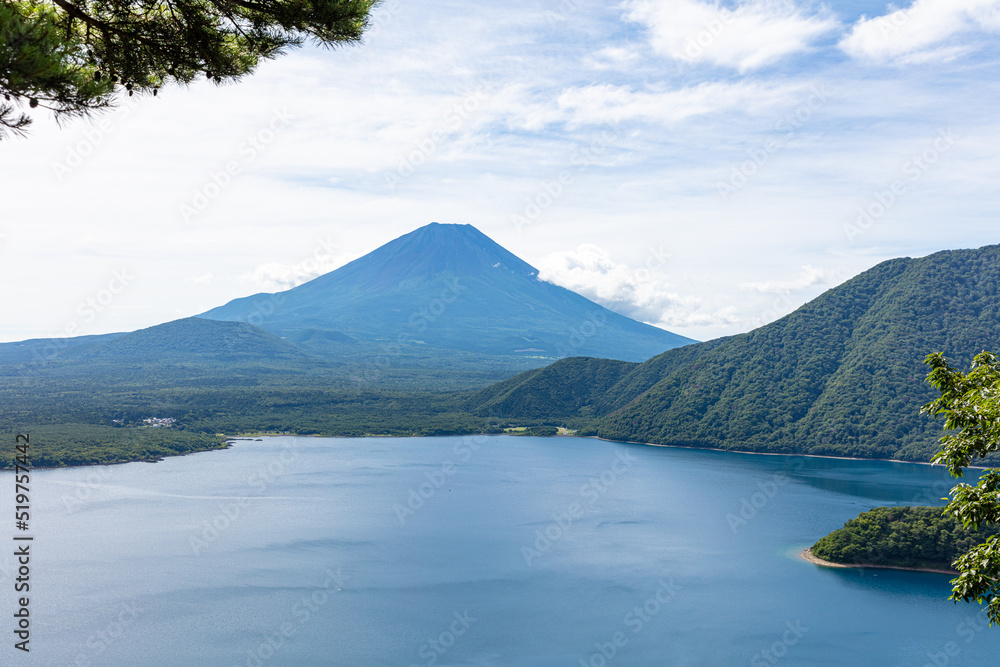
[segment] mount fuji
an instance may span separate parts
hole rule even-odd
[[[428,353],[435,350],[538,359],[537,365],[565,356],[592,356],[640,362],[664,351],[697,341],[622,316],[569,290],[538,279],[538,271],[470,225],[432,223],[396,239],[338,269],[283,292],[257,294],[232,301],[197,316],[206,319],[249,323],[279,336],[310,352],[341,357],[358,344],[374,344],[386,354]]]

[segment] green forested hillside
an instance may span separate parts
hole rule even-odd
[[[203,356],[222,363],[256,359],[272,361],[304,359],[310,356],[300,348],[262,329],[240,322],[220,322],[190,317],[135,331],[67,355],[82,362],[105,360],[120,364],[129,363],[173,360],[180,357],[189,361]]]
[[[30,437],[30,459],[32,467],[49,468],[73,466],[102,465],[135,461],[154,461],[171,456],[225,447],[225,438],[207,433],[171,428],[131,428],[104,426],[85,423],[65,423],[57,425],[32,426],[25,429],[16,429],[17,433],[28,433]],[[14,469],[14,432],[7,431],[7,450],[11,454],[0,459],[0,469]]]
[[[154,459],[167,455],[220,447],[225,436],[262,432],[351,436],[378,435],[433,435],[490,432],[490,421],[460,410],[455,393],[398,390],[391,387],[354,388],[340,370],[314,361],[239,362],[214,363],[192,359],[125,363],[91,363],[84,367],[71,363],[53,363],[33,375],[31,365],[0,366],[0,438],[12,444],[15,433],[31,433],[36,465],[53,467]],[[149,428],[143,421],[149,418],[171,418],[177,421],[164,428]],[[8,457],[2,457],[0,467],[10,463]]]
[[[640,364],[621,361],[583,357],[574,357],[556,362],[547,367],[529,371],[475,393],[465,404],[473,412],[502,418],[515,415],[517,419],[564,419],[574,417],[592,417],[603,405],[611,389],[627,374]]]
[[[499,372],[488,365],[471,372],[461,359],[454,368],[442,364],[420,367],[420,360],[407,359],[356,380],[360,366],[319,358],[270,333],[247,324],[188,318],[127,334],[93,339],[79,345],[43,340],[22,347],[10,344],[12,363],[0,363],[0,439],[12,444],[16,433],[31,433],[34,465],[52,467],[144,460],[223,446],[224,436],[263,432],[342,435],[434,435],[489,430],[487,420],[461,412],[450,390],[484,384]],[[172,418],[169,426],[152,427],[143,420]],[[434,393],[413,391],[413,387],[436,386],[443,390]],[[10,457],[1,457],[0,467],[9,467]]]
[[[606,372],[595,381],[566,361],[517,377],[481,393],[482,404],[470,408],[483,415],[545,419],[544,396],[550,397],[551,415],[585,425],[589,431],[609,439],[758,451],[927,460],[936,449],[942,427],[918,413],[920,406],[934,398],[935,391],[924,381],[927,371],[922,362],[928,353],[942,351],[956,364],[966,365],[978,351],[1000,348],[1000,245],[980,249],[943,252],[920,259],[901,259],[885,262],[824,294],[784,318],[746,334],[670,350],[623,373],[612,385]],[[575,385],[590,382],[595,384],[586,391]]]
[[[929,352],[943,351],[955,365],[964,366],[982,349],[1000,350],[1000,246],[888,261],[829,291],[784,318],[749,333],[673,349],[642,363],[574,357],[503,380],[506,361],[456,350],[446,354],[356,355],[350,364],[325,358],[248,324],[187,319],[129,334],[104,337],[47,355],[52,341],[10,346],[8,363],[0,362],[0,432],[87,425],[86,438],[63,437],[62,453],[87,452],[76,458],[61,455],[56,464],[93,461],[98,439],[116,453],[129,450],[117,429],[140,429],[144,417],[175,417],[174,427],[143,436],[143,447],[218,447],[220,433],[281,432],[346,436],[372,434],[418,435],[501,431],[511,427],[531,427],[526,433],[551,433],[557,425],[609,439],[742,450],[928,461],[937,448],[942,426],[918,413],[921,406],[935,397],[922,361]],[[312,330],[302,337],[347,349],[363,345]],[[120,460],[117,453],[100,460]]]
[[[696,360],[728,339],[723,339],[677,348],[641,364],[604,359],[573,357],[558,361],[546,367],[525,372],[472,394],[465,406],[471,413],[505,419],[538,420],[567,420],[577,426],[587,423],[594,427],[600,417],[629,404],[678,368],[696,364]]]
[[[951,569],[953,561],[972,547],[986,541],[990,536],[1000,533],[1000,527],[990,527],[975,531],[966,528],[952,517],[944,515],[941,507],[879,507],[863,513],[848,522],[841,528],[820,539],[812,548],[812,553],[819,558],[836,563]]]

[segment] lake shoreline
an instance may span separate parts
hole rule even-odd
[[[818,566],[832,568],[862,568],[885,569],[955,575],[959,574],[955,570],[939,568],[929,568],[897,566],[870,564],[847,564],[831,562],[820,558],[814,555],[810,547],[800,552],[799,557],[808,562]]]
[[[474,433],[432,436],[402,436],[387,434],[372,434],[344,436],[338,435],[283,433],[272,433],[263,432],[230,436],[222,435],[223,446],[188,451],[160,456],[154,459],[137,457],[133,459],[77,465],[55,466],[39,466],[33,469],[42,470],[53,470],[73,468],[82,468],[140,462],[156,463],[165,459],[210,451],[217,451],[229,449],[235,441],[252,441],[267,437],[353,438],[365,438],[370,437],[389,438],[436,437],[460,437],[476,435],[496,436],[511,435],[504,433]],[[941,464],[923,461],[912,461],[892,459],[855,457],[777,452],[760,452],[718,448],[631,441],[612,440],[597,436],[583,436],[560,433],[553,436],[531,436],[535,437],[575,437],[593,439],[609,443],[638,445],[682,449],[710,451],[749,455],[799,457],[859,461],[876,461],[946,467]],[[968,470],[988,470],[990,466],[967,466]]]
[[[878,461],[946,467],[944,465],[931,462],[893,459],[873,458],[839,456],[777,452],[762,452],[728,449],[713,447],[701,447],[632,441],[624,441],[612,440],[596,436],[573,436],[577,437],[584,437],[609,442],[623,444],[632,444],[659,447],[713,451],[742,454],[770,456],[794,456],[827,459],[862,461]],[[968,469],[989,469],[989,466],[968,466]]]
[[[692,655],[720,665],[745,665],[788,632],[808,633],[785,656],[797,664],[897,664],[911,661],[917,648],[964,641],[954,627],[972,613],[945,601],[949,577],[848,569],[826,570],[798,558],[834,517],[846,517],[875,502],[898,502],[946,477],[946,471],[926,467],[863,465],[850,461],[815,462],[801,467],[806,480],[790,482],[735,537],[723,516],[784,461],[553,439],[474,437],[388,439],[288,436],[236,441],[229,451],[147,465],[40,474],[33,515],[51,557],[39,603],[61,628],[39,646],[40,664],[71,664],[85,638],[96,632],[93,610],[74,601],[96,593],[108,608],[125,603],[147,609],[122,640],[98,657],[110,667],[157,664],[164,628],[181,621],[185,638],[170,649],[175,663],[232,665],[239,650],[248,658],[264,631],[227,632],[257,618],[297,621],[289,609],[302,595],[329,600],[269,661],[305,665],[343,655],[346,664],[420,664],[420,646],[454,627],[463,634],[437,662],[472,664],[500,660],[513,664],[587,661],[620,630],[630,639],[615,657],[632,666],[669,664]],[[976,641],[961,647],[968,664],[992,665],[1000,648],[1000,636],[989,635],[977,618]],[[556,540],[555,514],[571,516],[596,493],[598,498]],[[878,480],[878,486],[823,484],[828,479],[849,479],[854,472]],[[629,611],[644,606],[650,620],[637,635]],[[187,561],[204,566],[179,588],[177,580]],[[537,628],[551,629],[552,641],[539,644]],[[632,465],[610,467],[618,453]],[[718,627],[734,629],[720,643]],[[594,613],[595,599],[610,613]],[[197,622],[210,616],[218,627]]]

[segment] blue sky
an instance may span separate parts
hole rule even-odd
[[[1000,1],[966,0],[906,3],[754,1],[717,3],[681,0],[470,3],[385,0],[363,45],[331,50],[308,47],[269,63],[239,85],[164,89],[157,98],[124,100],[120,110],[60,127],[41,113],[29,138],[0,143],[4,211],[0,221],[0,267],[8,299],[0,340],[130,330],[201,312],[238,296],[291,287],[431,221],[470,223],[541,270],[541,275],[628,315],[701,340],[743,331],[766,323],[884,259],[1000,242],[997,226]]]

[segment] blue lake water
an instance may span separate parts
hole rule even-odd
[[[41,665],[207,665],[212,666],[403,665],[976,665],[997,664],[1000,629],[987,629],[979,608],[947,601],[949,576],[884,570],[824,569],[802,561],[797,552],[863,510],[880,504],[938,504],[953,481],[942,468],[898,463],[739,454],[612,443],[589,439],[480,436],[459,438],[369,439],[272,438],[156,463],[34,472],[31,656],[13,655],[13,561],[8,548],[0,559],[0,614],[6,620],[0,663]],[[0,474],[0,513],[11,516],[12,474]]]

